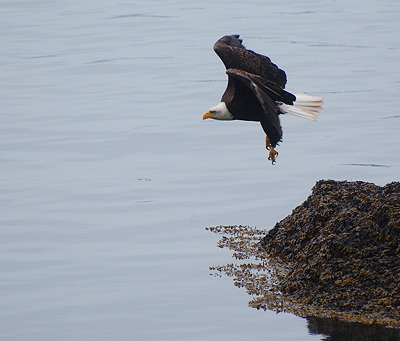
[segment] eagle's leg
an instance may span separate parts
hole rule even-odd
[[[267,135],[265,140],[266,144],[266,149],[269,150],[269,155],[268,160],[269,160],[273,163],[271,164],[275,164],[278,153],[271,144],[269,139]]]
[[[266,136],[265,141],[266,145],[266,149],[269,150],[270,150],[271,146],[272,147],[268,136]]]

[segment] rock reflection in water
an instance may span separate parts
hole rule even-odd
[[[307,323],[310,334],[320,334],[326,336],[321,340],[328,341],[396,341],[400,340],[400,329],[388,328],[381,325],[367,325],[360,323],[352,323],[343,321],[333,318],[328,318],[306,317]]]

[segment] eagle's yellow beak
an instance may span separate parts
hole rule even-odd
[[[215,116],[215,115],[208,111],[205,113],[204,112],[203,119],[204,120],[210,118],[216,117]]]

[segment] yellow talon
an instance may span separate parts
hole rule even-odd
[[[269,151],[269,155],[268,160],[269,160],[273,163],[271,164],[275,164],[276,160],[276,157],[277,159],[279,153],[271,146]]]
[[[278,153],[271,144],[268,136],[266,136],[265,141],[266,145],[266,149],[269,150],[269,155],[268,160],[272,161],[272,164],[275,164]]]

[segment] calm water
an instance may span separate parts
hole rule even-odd
[[[400,113],[398,108],[400,69],[399,29],[400,2],[392,0],[219,1],[88,1],[2,1],[0,5],[1,156],[0,340],[317,340],[323,335],[310,335],[306,320],[287,314],[257,311],[247,307],[248,295],[232,285],[231,279],[209,277],[209,266],[231,262],[229,252],[215,248],[218,237],[204,230],[206,226],[242,224],[268,229],[304,200],[317,180],[326,178],[369,181],[380,185],[400,179],[399,141]],[[277,164],[271,167],[264,148],[262,130],[258,123],[201,121],[204,110],[218,103],[227,82],[223,66],[211,46],[221,35],[240,33],[247,47],[268,55],[288,74],[288,91],[305,91],[325,97],[325,109],[317,124],[294,117],[283,117],[284,137]]]

